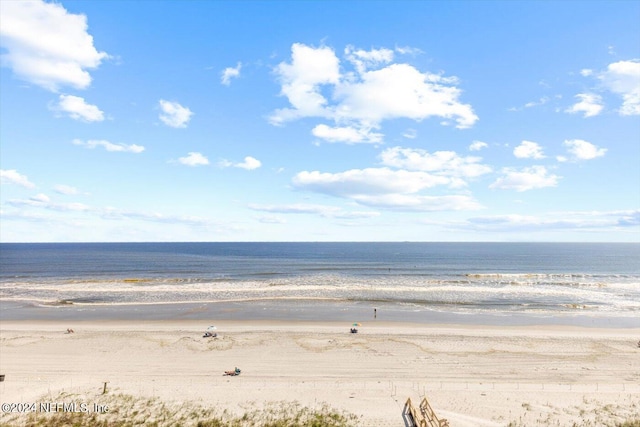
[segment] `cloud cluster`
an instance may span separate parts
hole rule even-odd
[[[578,94],[575,96],[579,101],[575,104],[569,108],[565,110],[565,112],[572,113],[583,113],[583,117],[590,117],[597,116],[602,111],[604,107],[602,103],[602,97],[598,95],[590,93],[585,93],[583,94]]]
[[[106,151],[113,152],[123,152],[140,153],[145,150],[144,146],[133,144],[129,145],[121,143],[112,143],[106,140],[87,140],[86,142],[79,139],[74,139],[72,142],[74,145],[83,146],[87,148],[92,149],[99,147],[103,147]]]
[[[466,179],[478,177],[491,172],[492,168],[481,163],[481,158],[472,156],[462,157],[453,151],[438,151],[431,153],[422,149],[397,147],[393,147],[383,151],[380,155],[381,160],[384,165],[407,170],[428,172],[441,177],[446,177],[450,180],[446,183],[453,187],[466,186]]]
[[[80,203],[75,202],[71,203],[60,203],[53,200],[45,194],[40,193],[27,199],[13,199],[8,201],[7,204],[15,207],[29,207],[43,209],[49,211],[73,213],[77,212],[107,220],[133,220],[156,223],[179,225],[197,226],[202,227],[219,226],[218,223],[207,218],[191,216],[185,216],[169,215],[153,212],[136,211],[121,209],[110,207],[95,207]],[[40,220],[45,219],[44,217],[22,214],[22,219],[33,220]]]
[[[558,183],[560,177],[549,172],[544,166],[537,165],[535,166],[527,167],[520,169],[508,167],[501,170],[503,176],[499,177],[496,181],[488,187],[494,189],[515,190],[520,192],[548,187],[555,187]]]
[[[239,61],[236,67],[228,67],[223,70],[221,74],[221,84],[228,86],[230,85],[231,81],[233,78],[237,78],[240,76],[240,72],[242,65]]]
[[[515,157],[523,159],[529,158],[534,159],[542,159],[546,157],[544,154],[541,146],[535,142],[523,140],[520,145],[514,148],[513,153]]]
[[[471,145],[469,147],[469,151],[479,151],[483,149],[488,147],[488,144],[484,142],[480,141],[473,141]]]
[[[55,186],[54,187],[54,191],[55,191],[60,194],[67,195],[76,195],[80,194],[80,193],[77,188],[71,186],[60,184]]]
[[[62,86],[70,86],[82,90],[91,84],[91,76],[87,70],[96,68],[108,57],[107,53],[97,51],[93,44],[93,38],[87,31],[87,16],[68,13],[60,4],[35,0],[33,1],[0,1],[0,13],[2,20],[0,31],[2,47],[6,50],[2,55],[2,62],[9,65],[17,76],[24,80],[55,92]]]
[[[178,162],[184,165],[191,166],[203,166],[209,164],[209,160],[202,154],[198,152],[189,152],[187,156],[178,158]]]
[[[0,181],[4,184],[13,184],[21,186],[30,189],[35,188],[35,184],[29,181],[28,177],[25,175],[20,174],[20,173],[13,169],[9,170],[0,170]]]
[[[600,84],[598,89],[603,92],[607,91],[621,97],[623,102],[617,112],[623,116],[640,115],[640,60],[634,59],[632,60],[625,60],[612,63],[607,66],[606,70],[599,72],[589,69],[584,69],[579,72],[583,77],[594,78],[598,80]],[[582,93],[575,96],[580,101],[564,111],[570,113],[584,113],[584,117],[591,117],[599,115],[604,110],[604,105],[601,96],[593,93]]]
[[[166,125],[175,128],[185,128],[194,113],[188,108],[183,106],[176,102],[168,101],[161,99],[159,105],[161,112],[159,116],[160,120]]]
[[[66,113],[73,119],[88,122],[98,122],[104,120],[104,114],[97,106],[86,103],[83,97],[61,94],[59,97],[59,101],[57,105],[53,107],[54,111]]]
[[[243,161],[244,162],[239,162],[235,163],[225,159],[222,159],[218,164],[219,166],[224,168],[229,167],[234,167],[243,169],[248,170],[253,170],[261,167],[262,163],[256,158],[250,156],[246,156]]]
[[[619,228],[631,229],[640,225],[640,210],[627,210],[626,211],[588,212],[552,212],[542,215],[521,215],[517,214],[474,217],[458,223],[442,224],[448,227],[473,231],[498,232],[537,232],[567,230],[582,230],[587,231],[608,230]]]
[[[431,195],[425,194],[425,190],[429,190],[436,187],[459,188],[467,185],[467,180],[490,172],[491,168],[480,163],[480,157],[462,157],[451,151],[440,151],[433,153],[420,149],[394,147],[383,151],[380,156],[383,167],[360,169],[353,169],[336,173],[323,173],[319,171],[301,171],[293,177],[292,184],[297,189],[348,199],[362,205],[396,210],[417,211],[469,210],[482,208],[480,204],[467,194]]]
[[[564,156],[558,156],[556,160],[563,162],[571,160],[572,161],[591,160],[605,155],[608,149],[600,148],[593,144],[587,141],[579,139],[575,139],[571,140],[565,140],[563,144],[567,149],[570,155],[570,159]]]
[[[380,143],[384,136],[378,132],[383,121],[399,118],[406,118],[418,121],[432,117],[439,117],[447,123],[455,122],[457,128],[468,128],[478,120],[470,105],[459,102],[461,91],[457,86],[457,78],[420,71],[407,63],[394,63],[394,51],[387,49],[359,50],[349,45],[345,50],[345,61],[341,61],[332,48],[325,46],[316,48],[295,42],[292,46],[291,61],[280,63],[275,70],[281,84],[281,94],[288,99],[291,107],[276,110],[270,117],[270,123],[278,125],[294,120],[307,117],[322,118],[331,123],[318,123],[312,130],[313,135],[330,142],[361,143]],[[345,70],[350,63],[352,70]]]
[[[599,78],[604,86],[610,91],[622,97],[623,103],[618,111],[622,115],[640,115],[640,60],[631,60],[627,61],[620,61],[609,65],[606,71],[600,73]]]
[[[551,99],[547,96],[543,96],[538,100],[529,102],[520,107],[513,107],[509,108],[509,111],[521,111],[525,109],[541,106],[547,104],[550,100]]]
[[[22,207],[24,206],[41,208],[61,212],[87,212],[91,210],[91,208],[84,204],[75,202],[71,203],[59,203],[51,201],[50,197],[42,193],[40,193],[27,199],[14,199],[7,202],[10,205],[18,207]]]
[[[271,213],[288,214],[305,214],[318,215],[325,218],[348,219],[363,219],[377,217],[381,214],[374,211],[345,211],[338,207],[314,204],[297,204],[275,205],[271,205],[249,204],[248,207],[253,210]]]

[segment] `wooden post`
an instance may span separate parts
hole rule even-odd
[[[105,381],[104,383],[103,392],[102,394],[106,394],[107,392],[107,383],[109,382]]]

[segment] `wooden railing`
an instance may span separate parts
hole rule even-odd
[[[408,398],[405,404],[405,413],[409,414],[413,423],[414,427],[449,427],[449,422],[445,419],[439,419],[425,397],[420,403],[418,407],[414,406],[410,398]]]
[[[405,413],[409,414],[414,427],[428,427],[427,422],[423,416],[419,408],[414,407],[410,398],[408,398],[405,404]]]

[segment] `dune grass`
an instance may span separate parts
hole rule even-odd
[[[123,394],[97,396],[86,411],[68,412],[32,412],[25,414],[4,414],[0,419],[0,427],[131,427],[143,425],[147,427],[346,427],[358,426],[358,419],[355,415],[342,412],[325,405],[315,408],[304,407],[296,402],[274,402],[259,409],[249,409],[240,415],[187,403],[164,402],[154,398],[145,399]],[[86,397],[63,393],[50,401],[67,403],[76,402],[79,409],[81,403],[86,401]],[[93,403],[109,409],[104,412],[93,412]]]

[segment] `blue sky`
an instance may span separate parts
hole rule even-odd
[[[1,5],[0,136],[0,242],[83,241],[640,241],[640,3],[635,1],[510,2],[364,1],[242,1],[86,2],[2,1]]]

